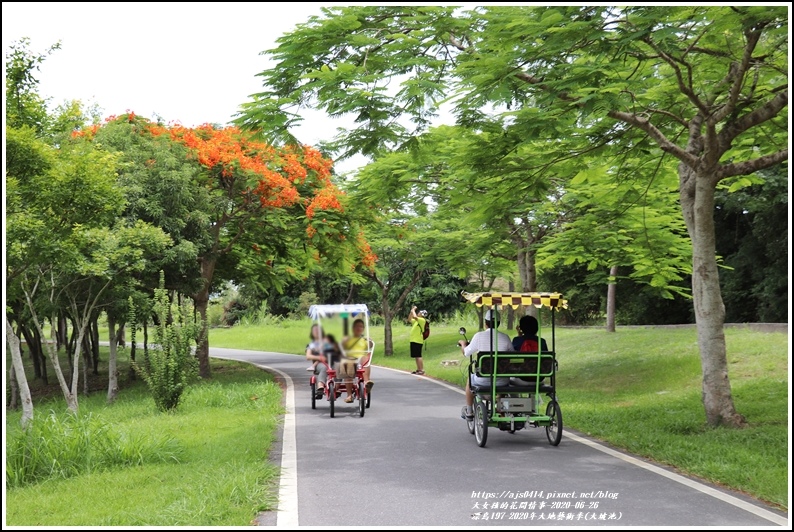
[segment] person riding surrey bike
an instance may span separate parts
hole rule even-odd
[[[484,317],[485,329],[474,334],[468,345],[463,339],[457,343],[461,348],[462,354],[469,357],[480,352],[492,351],[491,342],[492,331],[489,329],[498,328],[499,320],[498,312],[490,308]],[[471,379],[466,381],[466,403],[461,412],[461,417],[468,420],[473,419],[474,415],[473,409],[474,395],[471,389],[471,385],[491,385],[491,377],[482,377],[472,374]],[[513,352],[514,348],[509,336],[501,331],[496,331],[497,348],[499,352]],[[496,386],[506,386],[510,384],[509,378],[496,378]]]
[[[364,379],[368,395],[375,383],[370,378],[371,367],[367,360],[361,360],[369,351],[368,345],[369,339],[364,337],[365,329],[365,322],[361,319],[355,319],[352,325],[352,334],[343,338],[341,345],[344,357],[342,363],[345,364],[360,364],[364,365]],[[355,373],[355,367],[354,365],[351,372]]]

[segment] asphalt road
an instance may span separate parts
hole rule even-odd
[[[375,381],[370,408],[359,418],[357,403],[336,402],[335,418],[331,418],[328,401],[320,400],[312,411],[306,359],[299,355],[211,348],[211,357],[246,361],[274,374],[284,386],[286,412],[281,434],[271,458],[282,465],[278,511],[262,514],[257,521],[260,526],[299,527],[529,527],[533,526],[586,527],[782,527],[791,529],[789,515],[739,494],[677,474],[669,469],[609,448],[606,444],[578,435],[564,427],[560,445],[550,446],[544,428],[528,428],[512,434],[489,428],[486,446],[480,449],[459,414],[465,401],[462,389],[429,378],[375,366],[370,377]],[[564,393],[561,403],[563,422],[565,417]]]

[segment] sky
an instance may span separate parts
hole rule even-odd
[[[324,3],[211,2],[2,2],[4,51],[24,37],[30,38],[30,51],[39,56],[60,40],[61,47],[45,58],[38,73],[40,97],[48,98],[52,107],[74,99],[99,107],[105,116],[123,114],[129,110],[140,116],[174,122],[190,127],[208,123],[227,124],[243,103],[250,101],[249,95],[263,90],[261,80],[255,75],[273,65],[261,52],[276,47],[276,39],[314,15],[321,16],[321,6],[335,5]],[[346,124],[331,120],[318,111],[305,116],[306,124],[297,131],[299,139],[308,144],[332,138],[338,126]],[[337,165],[337,172],[348,172],[365,163],[367,159],[354,157]]]

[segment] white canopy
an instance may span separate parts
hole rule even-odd
[[[362,313],[368,316],[368,309],[366,304],[339,304],[335,305],[314,305],[310,306],[308,313],[311,318],[314,319],[327,317],[339,314],[348,314],[352,317]]]

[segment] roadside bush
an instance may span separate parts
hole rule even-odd
[[[188,384],[198,376],[198,363],[192,351],[201,329],[201,321],[192,320],[188,309],[172,304],[164,287],[164,276],[161,272],[159,289],[155,289],[154,311],[157,320],[153,345],[146,352],[142,363],[133,362],[133,367],[146,383],[151,393],[157,407],[161,411],[169,411],[176,408]]]

